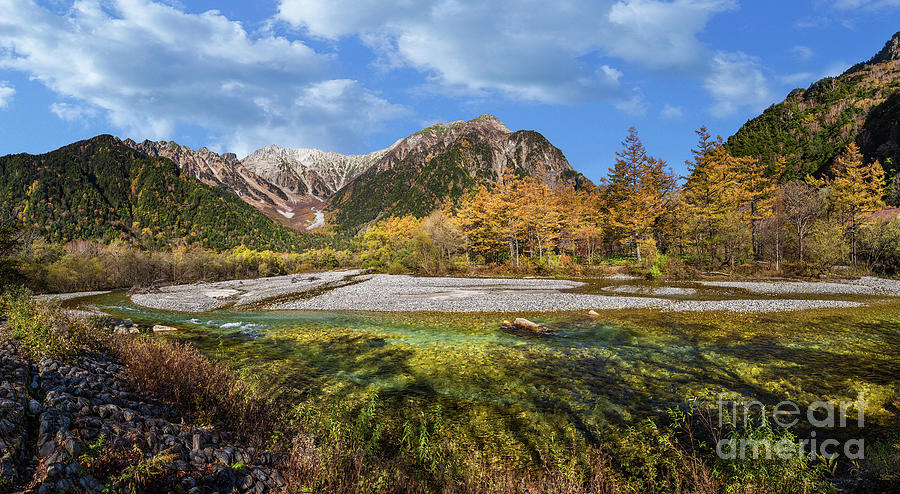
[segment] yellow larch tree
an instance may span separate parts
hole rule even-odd
[[[715,249],[721,239],[721,235],[727,223],[733,227],[737,205],[744,197],[739,187],[738,174],[733,168],[733,159],[725,148],[721,136],[713,140],[705,127],[697,131],[699,138],[698,149],[691,149],[695,160],[687,162],[689,174],[682,190],[682,207],[689,217],[686,224],[692,234],[692,240],[700,258],[705,249],[712,259],[715,255]]]
[[[664,210],[665,201],[673,176],[668,171],[664,161],[648,156],[635,128],[631,127],[628,135],[622,143],[623,149],[617,152],[614,165],[609,171],[606,190],[608,203],[609,225],[620,234],[620,242],[634,246],[637,261],[641,262],[641,243],[650,236],[651,227]]]
[[[832,204],[841,215],[850,242],[853,264],[857,263],[857,248],[859,229],[868,214],[879,210],[884,207],[883,197],[884,185],[884,171],[880,162],[876,161],[866,164],[858,146],[854,143],[850,143],[841,154],[837,156],[833,167],[834,177],[830,183]]]
[[[753,257],[758,260],[760,249],[758,238],[761,223],[774,215],[773,208],[778,187],[778,181],[786,169],[786,161],[785,157],[780,157],[771,165],[766,164],[756,157],[745,157],[733,158],[733,168],[737,173],[736,178],[739,184],[736,202],[744,217],[750,226]]]

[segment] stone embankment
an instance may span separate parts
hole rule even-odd
[[[100,492],[109,486],[117,490],[148,492],[280,492],[286,485],[277,468],[280,458],[274,453],[257,450],[230,434],[214,427],[198,427],[191,425],[182,411],[139,392],[130,383],[121,364],[109,355],[97,353],[80,355],[67,362],[45,358],[35,362],[29,361],[15,341],[0,342],[0,480],[0,492]]]

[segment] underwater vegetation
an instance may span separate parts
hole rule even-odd
[[[409,441],[409,428],[427,430],[432,438],[451,438],[455,448],[476,452],[487,462],[509,465],[541,465],[550,458],[576,460],[591,445],[626,448],[635,431],[678,424],[697,403],[714,408],[717,400],[742,401],[757,400],[768,407],[789,399],[803,409],[816,402],[856,402],[861,392],[865,400],[865,426],[857,427],[855,407],[847,411],[851,418],[847,427],[814,427],[803,421],[789,431],[755,424],[752,433],[806,438],[814,431],[820,439],[866,438],[869,444],[896,431],[900,384],[900,303],[882,303],[860,308],[761,314],[659,312],[652,310],[610,311],[595,317],[573,313],[522,314],[557,331],[552,337],[525,338],[500,331],[499,322],[509,315],[476,314],[347,312],[341,313],[276,311],[268,312],[217,311],[200,314],[173,313],[134,307],[123,295],[114,293],[82,301],[115,315],[149,323],[175,324],[184,330],[170,337],[190,341],[208,356],[269,384],[295,403],[300,416],[322,428],[339,417],[351,424],[360,413],[378,414],[379,437]],[[830,468],[849,472],[849,464]]]

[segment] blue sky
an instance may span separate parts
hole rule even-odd
[[[629,126],[636,126],[650,153],[665,159],[681,174],[700,124],[726,137],[767,106],[781,101],[792,88],[804,86],[873,56],[900,27],[900,0],[559,0],[551,2],[530,0],[265,0],[250,2],[115,0],[0,0],[0,154],[47,151],[103,132],[136,139],[174,140],[185,145],[244,154],[270,143],[358,154],[379,149],[432,123],[495,114],[512,129],[537,129],[563,150],[573,165],[595,181],[604,175]]]

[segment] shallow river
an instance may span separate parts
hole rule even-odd
[[[900,394],[900,302],[884,303],[871,307],[753,315],[714,313],[662,313],[650,310],[611,311],[598,317],[571,313],[531,314],[531,319],[559,330],[553,337],[530,339],[505,333],[498,328],[504,314],[367,313],[214,311],[196,315],[137,308],[120,292],[68,302],[80,306],[92,306],[119,317],[146,324],[169,324],[184,330],[174,337],[190,340],[210,356],[283,386],[304,402],[361,405],[377,395],[385,413],[405,417],[436,409],[450,421],[446,428],[498,454],[516,457],[532,454],[534,446],[573,429],[588,437],[604,425],[629,424],[680,405],[692,398],[714,400],[721,395],[759,400],[770,405],[789,398],[803,406],[815,401],[854,401],[862,391],[866,399],[867,436],[896,418],[895,401]]]

